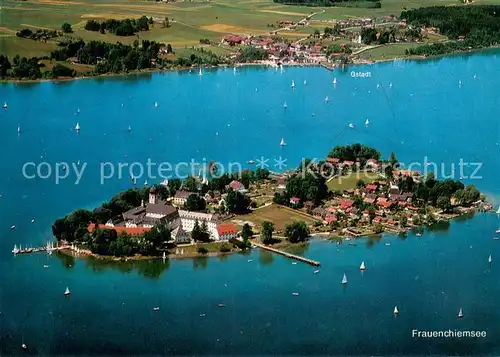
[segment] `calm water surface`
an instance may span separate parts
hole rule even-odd
[[[455,355],[499,355],[500,349],[498,330],[500,285],[499,280],[500,242],[492,240],[500,221],[496,214],[482,214],[425,233],[421,239],[410,234],[404,239],[385,235],[382,240],[363,240],[356,246],[338,246],[321,240],[310,243],[303,254],[322,262],[321,272],[313,275],[313,268],[259,251],[229,257],[113,266],[43,254],[13,257],[10,252],[14,244],[41,245],[51,237],[50,226],[54,219],[78,207],[92,207],[131,185],[128,173],[99,184],[100,162],[164,162],[196,161],[244,162],[264,156],[272,168],[280,155],[293,168],[305,157],[323,158],[334,145],[359,142],[379,148],[385,157],[393,150],[403,162],[428,160],[445,166],[445,175],[461,162],[481,162],[480,179],[468,180],[500,204],[499,174],[500,128],[498,117],[499,59],[494,52],[464,57],[457,56],[435,61],[386,63],[352,68],[373,73],[371,78],[351,78],[349,71],[332,73],[320,68],[289,68],[283,74],[271,69],[250,68],[206,71],[203,78],[185,71],[137,77],[96,79],[60,83],[8,84],[0,85],[0,102],[7,101],[9,109],[0,112],[0,354],[20,355],[23,340],[35,355],[66,355],[157,354],[170,355]],[[52,178],[27,180],[21,173],[24,162],[75,162],[88,163],[81,182],[76,186],[74,173],[57,186]],[[486,339],[412,339],[411,330],[463,329],[488,331]],[[345,272],[350,280],[346,288],[339,283]],[[362,275],[358,267],[363,259],[368,267]],[[68,299],[62,293],[67,285],[73,292]],[[72,130],[78,121],[82,128],[79,136]],[[460,307],[464,308],[464,319],[455,318]],[[395,319],[391,311],[397,305],[401,314]],[[279,145],[282,136],[289,144],[283,149]],[[490,253],[494,264],[486,262]]]

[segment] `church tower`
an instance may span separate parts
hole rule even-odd
[[[157,202],[156,189],[154,186],[150,188],[149,195],[149,204],[156,204]]]

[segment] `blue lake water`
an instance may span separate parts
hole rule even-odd
[[[500,221],[496,214],[479,214],[471,219],[452,222],[447,229],[426,232],[420,239],[410,234],[406,239],[388,236],[379,241],[362,240],[357,246],[338,246],[321,240],[310,243],[304,254],[322,263],[320,274],[312,274],[313,268],[262,252],[219,258],[141,264],[114,266],[41,254],[13,257],[10,252],[14,244],[43,245],[51,236],[52,221],[79,207],[91,208],[131,185],[129,172],[100,184],[100,163],[167,162],[174,164],[186,161],[234,163],[265,157],[272,168],[280,156],[295,168],[303,157],[324,158],[333,146],[357,142],[376,147],[387,157],[392,150],[403,163],[431,161],[443,166],[446,174],[461,161],[482,164],[477,179],[465,179],[487,194],[492,202],[500,204],[499,174],[500,134],[498,87],[500,80],[496,51],[468,56],[455,56],[432,61],[402,61],[354,67],[345,72],[329,72],[321,68],[287,68],[284,73],[266,68],[250,68],[207,70],[202,77],[184,72],[51,83],[0,85],[0,102],[6,101],[10,108],[0,111],[0,354],[18,355],[23,340],[35,355],[109,355],[113,354],[214,355],[500,355],[498,331],[500,285],[499,280],[500,242],[492,240]],[[53,178],[26,179],[22,174],[23,163],[77,162],[88,163],[79,185],[73,172],[57,186]],[[486,330],[486,339],[412,339],[412,330]],[[370,78],[352,78],[350,71],[372,72]],[[343,272],[350,278],[346,288],[340,284]],[[368,269],[361,275],[358,264],[364,260]],[[73,292],[68,299],[62,293],[67,285]],[[397,305],[401,314],[395,319],[391,311]],[[284,149],[278,145],[283,136],[288,144]],[[78,121],[82,129],[78,135],[73,129]],[[466,317],[455,318],[461,306]],[[494,264],[486,262],[490,253]],[[163,179],[148,178],[149,183]]]

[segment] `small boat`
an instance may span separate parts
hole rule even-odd
[[[377,84],[377,88],[380,88],[380,84],[378,82]]]
[[[165,260],[166,258],[166,252],[163,252],[163,254],[162,259]]]
[[[13,254],[17,254],[19,252],[19,248],[18,250],[17,245],[15,245],[12,251]]]
[[[22,133],[21,132],[21,128],[22,127],[18,126],[17,131],[18,134]]]
[[[154,105],[156,109],[157,108],[159,107],[159,106],[157,102],[156,101]]]
[[[488,258],[488,262],[491,263],[492,263],[492,258],[491,253]]]
[[[287,109],[287,105],[286,101],[283,105],[283,108],[286,109]]]
[[[458,82],[459,87],[460,86],[462,86],[462,82],[460,79]]]
[[[390,88],[394,87],[393,86],[392,81],[389,85]]]
[[[77,132],[80,131],[80,126],[78,122],[77,121],[75,128],[75,129]]]
[[[255,164],[255,161],[253,160],[248,160],[247,163],[250,164]]]
[[[246,262],[250,263],[253,262],[253,261],[254,260],[250,259]]]
[[[316,274],[320,272],[319,270],[314,270],[313,273]]]
[[[475,73],[473,77],[475,80],[477,77],[477,75]]]
[[[226,305],[222,303],[219,303],[218,306],[219,308],[223,308],[227,306]]]
[[[292,81],[291,86],[293,88],[295,88],[295,84],[293,79]]]
[[[394,315],[398,315],[399,313],[397,306],[394,307],[394,313],[393,311]]]
[[[366,118],[365,124],[367,127],[370,123],[368,119],[367,120]]]
[[[500,214],[500,205],[496,212],[498,214]],[[498,233],[500,233],[500,229],[499,228]]]
[[[461,307],[458,314],[458,318],[462,318],[464,316],[462,308]]]
[[[159,307],[155,307],[154,306],[153,311],[158,311],[161,309]]]
[[[335,77],[333,80],[333,84],[336,85],[337,84],[337,80]]]
[[[303,84],[306,85],[307,85],[307,80],[304,80]]]
[[[384,246],[388,246],[392,245],[388,242],[384,244],[386,245]]]
[[[421,237],[422,235],[423,234],[419,232],[419,233],[414,234],[418,237]]]
[[[205,315],[207,314],[201,314],[198,316],[203,317],[207,316]]]
[[[137,181],[135,177],[134,176],[132,180],[134,185],[138,184],[137,183]]]
[[[49,268],[49,265],[43,265],[43,268]]]
[[[237,70],[236,67],[233,67],[233,72],[235,75]]]
[[[3,108],[6,109],[8,108],[7,102],[4,102]]]
[[[65,296],[67,296],[71,294],[71,293],[68,287],[67,287],[64,293]]]
[[[365,269],[366,271],[366,267],[364,262],[363,260],[360,266],[360,270],[364,271]]]
[[[292,262],[292,265],[297,265],[297,262]]]
[[[349,126],[349,128],[354,129],[355,127],[353,123],[350,123]]]
[[[131,132],[132,130],[131,126],[129,124],[128,129],[128,131]]]
[[[295,296],[299,296],[299,293],[297,292],[293,292],[292,295]]]
[[[13,230],[17,227],[14,225],[13,225],[9,228],[12,230]]]
[[[493,237],[493,240],[499,240],[500,238],[498,237]]]
[[[325,103],[329,103],[329,101],[330,101],[328,96],[326,96],[325,99]]]
[[[27,345],[24,343],[22,343],[21,347],[23,350],[27,350]]]
[[[494,232],[499,233],[500,233],[500,229],[498,229]]]
[[[282,138],[280,142],[280,146],[286,146],[286,144],[283,137]]]
[[[203,75],[202,68],[200,68],[199,71],[199,76],[202,76]]]
[[[347,284],[348,280],[347,282],[347,279],[345,272],[342,279],[342,284]]]
[[[148,181],[146,180],[145,179],[144,186],[147,186],[148,185]]]

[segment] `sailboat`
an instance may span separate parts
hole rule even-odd
[[[458,314],[458,318],[462,318],[464,315],[461,307]]]
[[[492,261],[492,257],[490,253],[488,260],[488,261],[491,265]]]
[[[349,126],[349,128],[354,129],[355,128],[354,124],[350,123]]]
[[[377,89],[380,88],[380,84],[378,82],[377,85]]]
[[[360,266],[360,270],[364,271],[365,269],[366,271],[366,267],[364,262],[363,260]]]
[[[393,311],[394,315],[398,315],[399,313],[397,306],[394,307],[394,313]]]
[[[287,105],[286,101],[283,105],[283,108],[286,109],[287,109]]]
[[[295,88],[295,84],[293,79],[292,81],[291,86],[293,88]]]
[[[304,80],[303,84],[306,85],[307,85],[307,80]]]
[[[4,102],[3,108],[6,109],[8,108],[8,106],[6,102]]]
[[[200,66],[199,72],[199,76],[202,76],[203,74],[202,69]]]
[[[336,85],[337,83],[337,81],[336,76],[333,80],[333,84]]]
[[[148,185],[148,181],[146,180],[145,179],[144,186],[147,186]]]
[[[132,129],[130,125],[128,126],[128,130],[130,133]]]
[[[283,137],[282,138],[280,144],[280,146],[286,146],[286,144]]]
[[[19,252],[19,248],[18,250],[17,245],[15,245],[12,251],[13,254],[17,254]]]
[[[164,251],[163,254],[162,259],[165,260],[166,258],[166,254]]]
[[[75,129],[78,133],[80,131],[80,127],[79,122],[77,122],[75,128]]]
[[[133,184],[136,185],[137,183],[137,181],[135,177],[133,177]]]
[[[64,293],[65,296],[67,296],[71,294],[71,293],[68,287],[67,287]]]
[[[22,133],[21,132],[21,128],[22,127],[18,126],[17,131],[18,134]]]
[[[462,85],[462,81],[460,79],[458,82],[459,87],[463,86]]]
[[[369,122],[368,118],[367,120],[366,118],[365,125],[368,126],[370,122]]]
[[[329,103],[329,98],[327,95],[325,98],[325,103]]]
[[[496,212],[498,214],[500,214],[500,205]],[[500,233],[500,229],[496,231],[498,232],[496,233]]]
[[[393,86],[392,82],[390,82],[389,87],[392,88]]]
[[[236,70],[237,71],[235,66],[234,68],[233,66],[233,73],[236,74]]]
[[[293,292],[292,295],[295,296],[299,296],[299,293],[297,292]]]
[[[348,280],[347,282],[347,279],[345,272],[342,279],[342,284],[347,284]]]
[[[154,105],[156,109],[157,108],[159,107],[159,106],[157,102],[156,101]]]

